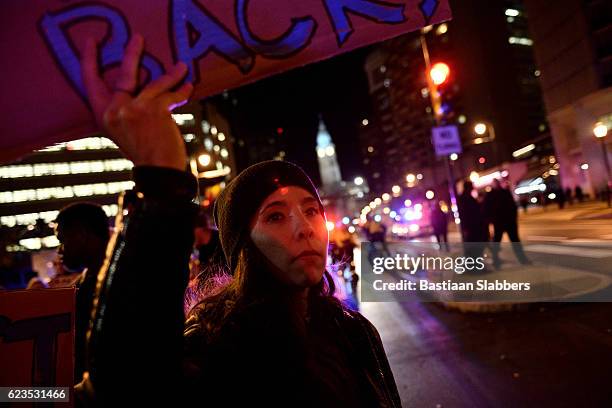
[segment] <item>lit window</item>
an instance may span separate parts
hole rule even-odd
[[[514,9],[506,9],[505,11],[505,15],[509,17],[516,17],[520,15],[520,13],[518,10]]]
[[[226,138],[223,132],[219,132],[217,136],[218,140],[222,142],[223,140],[224,142]]]
[[[221,149],[220,153],[221,157],[226,158],[228,157],[228,150],[224,148],[222,149]]]
[[[172,117],[179,126],[184,125],[193,125],[194,121],[194,115],[192,114],[186,113],[188,114],[172,114]]]
[[[534,41],[528,38],[518,37],[509,37],[508,42],[511,44],[515,44],[527,46],[532,46]]]

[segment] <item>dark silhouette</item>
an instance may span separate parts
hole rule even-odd
[[[575,196],[578,202],[582,203],[584,200],[584,194],[582,189],[579,185],[575,187]]]
[[[440,246],[441,250],[449,251],[448,236],[448,214],[444,213],[441,209],[439,203],[433,202],[431,204],[431,211],[430,216],[432,229],[435,237]]]
[[[515,254],[520,263],[525,264],[530,263],[525,254],[519,237],[517,217],[518,217],[517,207],[512,194],[509,189],[503,187],[498,179],[495,179],[493,188],[487,195],[484,202],[484,208],[488,223],[492,223],[494,228],[494,234],[492,246],[492,252],[494,264],[497,269],[501,266],[501,260],[499,257],[500,243],[505,232],[512,243],[512,247]]]
[[[458,207],[461,223],[461,228],[464,244],[464,254],[474,258],[483,256],[489,234],[480,203],[472,196],[473,186],[472,181],[465,181],[463,185],[463,190],[458,199]]]

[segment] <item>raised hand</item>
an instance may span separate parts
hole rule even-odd
[[[183,140],[178,128],[170,114],[171,109],[186,102],[193,91],[193,86],[189,83],[185,83],[176,90],[171,91],[186,76],[187,68],[184,63],[179,63],[173,67],[164,75],[151,82],[137,93],[140,58],[143,51],[144,43],[142,36],[135,34],[127,45],[117,81],[113,87],[109,86],[100,75],[97,60],[97,46],[91,38],[87,40],[82,62],[82,73],[86,91],[96,121],[101,130],[118,145],[125,155],[137,165],[147,165],[174,168],[184,170],[188,161]]]

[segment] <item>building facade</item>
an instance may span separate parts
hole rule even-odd
[[[533,37],[536,57],[541,74],[540,78],[549,121],[560,166],[561,182],[565,188],[580,186],[586,191],[593,194],[604,189],[609,180],[604,162],[601,143],[607,144],[608,159],[612,160],[610,153],[610,135],[598,141],[592,131],[597,124],[603,124],[612,129],[612,6],[610,2],[595,0],[562,0],[555,2],[554,7],[546,0],[526,0],[530,26]]]
[[[533,56],[533,42],[528,33],[527,16],[521,1],[506,1],[464,0],[451,2],[453,20],[381,43],[369,56],[364,67],[368,76],[373,111],[361,133],[361,145],[370,185],[374,191],[388,191],[391,185],[403,183],[407,173],[423,173],[423,185],[432,187],[445,183],[447,178],[442,161],[434,155],[431,143],[431,127],[435,125],[427,83],[421,36],[425,39],[432,64],[444,61],[450,68],[450,75],[442,90],[444,115],[443,124],[458,125],[463,145],[463,152],[453,164],[454,178],[465,177],[473,171],[496,166],[513,160],[512,152],[521,147],[528,141],[549,134],[538,78],[540,74]],[[484,135],[477,135],[473,127],[480,123],[487,125]]]

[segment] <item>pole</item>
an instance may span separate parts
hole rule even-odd
[[[607,147],[603,136],[600,141],[602,147],[602,151],[604,159],[604,163],[606,170],[606,177],[607,175],[606,184],[606,194],[607,204],[609,208],[612,206],[611,200],[610,187],[611,175],[610,164],[608,158]]]
[[[426,78],[434,115],[436,127],[440,125],[440,110],[441,104],[439,95],[437,89],[430,76],[431,65],[429,53],[425,36],[421,34],[420,39],[426,70]],[[457,195],[452,168],[450,162],[450,158],[446,157],[445,162],[447,173],[449,193],[451,204],[451,209],[456,224],[458,220],[457,201],[456,197]]]

